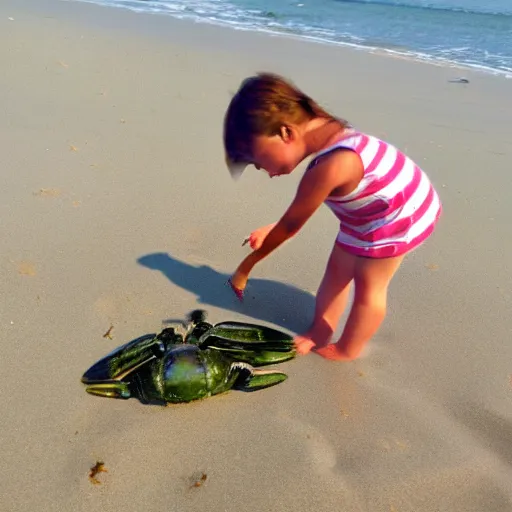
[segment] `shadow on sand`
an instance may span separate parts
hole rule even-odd
[[[277,281],[254,278],[249,280],[245,293],[244,302],[240,303],[227,284],[230,275],[221,273],[206,265],[194,266],[171,256],[167,253],[151,253],[140,258],[136,261],[141,265],[153,270],[158,270],[174,284],[197,295],[198,304],[208,305],[243,314],[256,320],[274,324],[295,333],[303,332],[309,327],[314,310],[314,296],[310,293],[290,285]]]

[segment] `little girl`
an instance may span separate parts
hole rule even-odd
[[[340,222],[340,228],[316,297],[314,318],[309,330],[294,339],[297,352],[304,355],[313,349],[321,356],[334,360],[352,360],[358,357],[385,317],[388,287],[404,256],[425,241],[433,231],[441,212],[439,197],[424,172],[409,158],[390,144],[356,130],[345,121],[329,114],[307,95],[279,76],[266,73],[245,79],[228,107],[224,122],[224,141],[227,164],[233,177],[239,176],[246,165],[251,164],[264,170],[271,178],[289,174],[307,157],[312,158],[301,180],[294,200],[277,223],[255,230],[248,239],[253,252],[245,258],[228,282],[241,301],[250,272],[254,265],[299,231],[316,210],[325,202]],[[341,337],[335,344],[329,344],[347,302],[350,284],[354,281],[354,302]]]

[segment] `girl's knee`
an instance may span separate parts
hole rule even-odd
[[[356,281],[355,283],[354,298],[354,303],[367,306],[371,306],[375,308],[386,308],[388,290],[388,286],[376,286],[375,283],[371,283]]]

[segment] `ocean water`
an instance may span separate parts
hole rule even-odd
[[[169,15],[179,18],[230,26],[237,29],[264,31],[292,35],[332,43],[371,49],[378,49],[422,60],[431,60],[450,65],[454,64],[479,68],[485,71],[502,74],[512,78],[512,0],[260,0],[78,0],[128,9]]]

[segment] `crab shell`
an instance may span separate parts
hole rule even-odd
[[[235,322],[225,322],[214,326],[202,321],[191,329],[184,339],[171,328],[164,329],[159,335],[150,334],[136,339],[118,348],[89,368],[82,377],[82,382],[87,385],[86,391],[99,396],[121,398],[138,397],[143,403],[162,402],[180,403],[204,398],[233,389],[252,391],[278,384],[287,378],[286,374],[275,370],[263,370],[252,367],[284,362],[295,357],[292,338],[285,333],[266,327]]]

